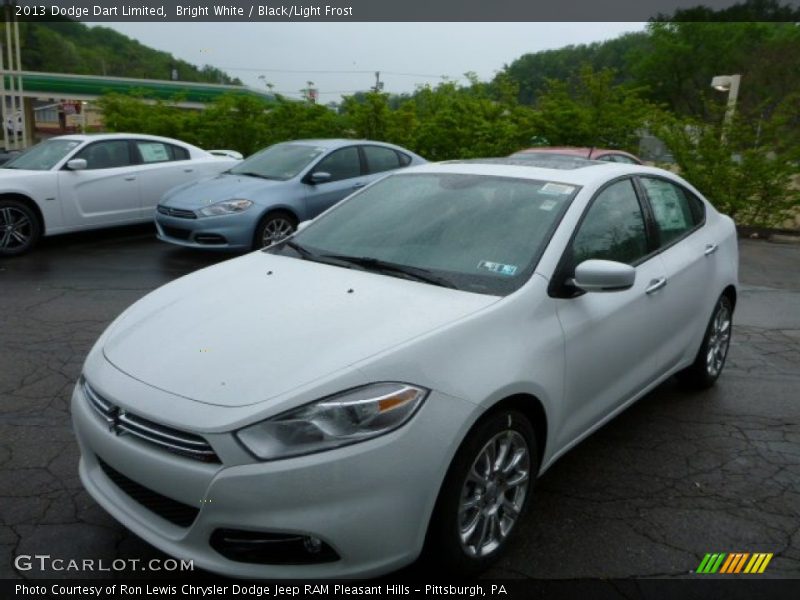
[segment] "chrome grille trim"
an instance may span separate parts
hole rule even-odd
[[[206,440],[199,436],[168,427],[130,413],[117,407],[97,393],[84,379],[82,383],[82,388],[90,406],[117,435],[124,433],[140,439],[174,453],[205,462],[221,462],[216,453]]]
[[[197,219],[197,215],[194,211],[186,209],[173,208],[168,206],[158,205],[157,210],[159,213],[178,218]]]

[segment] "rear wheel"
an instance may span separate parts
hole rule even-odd
[[[526,416],[515,410],[501,410],[487,416],[474,427],[462,444],[446,476],[429,529],[425,553],[434,561],[449,571],[464,574],[476,573],[486,568],[503,553],[528,507],[538,462],[534,431]]]
[[[257,227],[254,239],[254,249],[270,246],[283,240],[295,232],[297,225],[296,219],[291,215],[285,212],[273,212],[264,216]]]
[[[0,256],[14,256],[26,253],[33,248],[41,234],[41,228],[37,217],[33,210],[26,204],[17,200],[6,199],[0,201]]]
[[[691,366],[678,373],[678,379],[687,386],[696,389],[706,389],[712,386],[718,378],[725,364],[731,336],[733,310],[731,300],[723,294],[718,301],[706,330],[704,338],[695,360]]]

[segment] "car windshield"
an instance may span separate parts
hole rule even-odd
[[[530,276],[553,231],[577,191],[577,186],[552,182],[484,175],[419,173],[392,175],[366,189],[311,223],[287,243],[274,247],[269,251],[356,268],[360,268],[478,293],[505,295],[520,287]]]
[[[284,143],[271,146],[251,156],[231,169],[229,173],[278,180],[287,180],[296,176],[311,162],[323,153],[325,149],[311,145],[288,143]]]
[[[5,164],[2,168],[13,169],[38,170],[48,170],[52,168],[57,164],[82,142],[76,140],[52,139],[34,146]]]

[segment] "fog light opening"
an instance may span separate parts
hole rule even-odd
[[[341,558],[332,547],[316,536],[299,534],[285,534],[227,529],[217,529],[211,534],[210,545],[218,553],[232,561],[249,563],[282,565],[297,564],[311,564],[337,561]]]
[[[323,544],[320,539],[312,536],[305,536],[303,539],[303,543],[306,550],[308,552],[311,554],[318,554],[321,552]]]

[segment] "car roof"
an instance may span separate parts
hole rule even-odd
[[[312,145],[327,149],[332,149],[357,144],[369,144],[383,146],[391,148],[398,149],[408,152],[409,151],[396,145],[378,141],[365,139],[328,138],[327,138],[316,138],[312,139],[305,139],[287,140],[281,143],[294,143],[299,144]]]
[[[134,133],[93,133],[89,134],[72,134],[54,137],[49,139],[61,139],[78,141],[82,142],[91,140],[95,141],[102,140],[127,139],[133,138],[150,140],[182,145],[189,147],[194,147],[192,145],[177,139],[146,134]]]
[[[585,186],[598,185],[615,178],[626,175],[643,174],[657,175],[676,180],[676,175],[662,169],[640,165],[586,160],[584,165],[572,168],[566,168],[556,164],[544,166],[534,165],[529,161],[521,161],[510,158],[490,158],[432,163],[407,168],[397,173],[443,173],[508,177],[569,184],[577,186]]]

